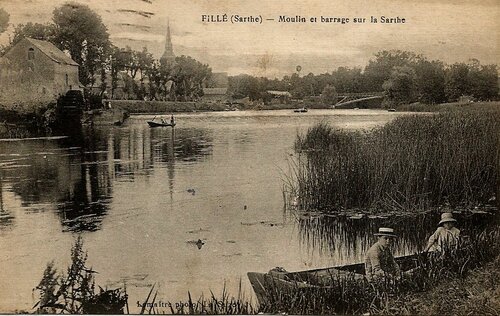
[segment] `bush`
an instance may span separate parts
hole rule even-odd
[[[79,236],[71,250],[71,256],[72,262],[65,275],[59,275],[52,262],[48,264],[44,272],[42,279],[36,288],[39,292],[40,298],[35,307],[37,313],[60,313],[83,314],[123,314],[125,305],[127,304],[127,294],[120,289],[108,290],[100,289],[99,293],[95,293],[95,286],[93,274],[96,272],[86,267],[87,254],[83,250],[83,241]]]

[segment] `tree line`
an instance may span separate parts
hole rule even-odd
[[[386,103],[393,105],[406,104],[416,102],[431,104],[457,101],[463,96],[479,100],[490,100],[498,98],[498,72],[497,65],[484,65],[475,59],[460,63],[448,64],[438,60],[429,60],[425,56],[406,51],[395,50],[389,51],[385,50],[376,53],[365,67],[339,67],[332,72],[316,75],[312,73],[302,76],[297,73],[274,79],[253,76],[245,74],[229,77],[229,93],[236,99],[248,97],[251,101],[258,100],[266,102],[272,97],[267,91],[272,90],[289,91],[293,98],[300,99],[323,96],[322,99],[334,100],[337,93],[351,93],[384,92]],[[110,42],[108,31],[101,18],[86,5],[69,2],[53,10],[52,22],[46,24],[30,23],[16,25],[9,47],[0,47],[0,55],[24,37],[28,37],[50,41],[61,50],[68,51],[73,59],[80,65],[79,73],[80,81],[85,87],[97,89],[101,95],[108,90],[113,95],[118,86],[119,81],[123,79],[122,88],[128,98],[137,99],[180,100],[184,101],[197,99],[203,95],[202,85],[211,77],[211,68],[187,56],[176,57],[174,63],[164,60],[155,59],[145,48],[140,52],[127,47],[121,50]],[[0,33],[8,27],[9,16],[6,11],[0,8]]]
[[[429,60],[425,56],[406,51],[395,50],[389,51],[384,50],[375,54],[364,69],[357,67],[339,67],[332,72],[316,75],[312,73],[302,76],[297,73],[285,76],[281,79],[270,79],[263,77],[255,77],[248,75],[237,75],[229,78],[229,88],[232,94],[237,98],[249,97],[250,100],[264,100],[268,97],[266,91],[272,90],[289,91],[294,98],[301,99],[313,96],[331,95],[333,89],[337,93],[354,93],[383,92],[387,103],[395,105],[419,102],[426,104],[432,104],[457,101],[463,96],[468,96],[477,100],[492,100],[498,98],[498,71],[496,65],[483,65],[475,58],[465,63],[456,63],[448,65],[438,60]]]
[[[145,48],[141,51],[136,51],[128,47],[122,50],[111,43],[108,31],[100,16],[85,5],[72,2],[68,2],[53,10],[52,21],[44,24],[30,22],[23,24],[16,25],[9,45],[0,48],[0,56],[25,37],[48,41],[63,51],[67,51],[73,60],[79,64],[79,81],[90,91],[98,91],[101,96],[108,90],[113,95],[121,80],[124,92],[130,99],[180,100],[184,101],[195,100],[203,95],[202,84],[211,77],[211,68],[188,56],[176,57],[174,62],[169,60],[155,59],[151,53]],[[7,28],[9,15],[2,9],[0,13],[0,33]]]

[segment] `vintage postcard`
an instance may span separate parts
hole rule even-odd
[[[498,289],[500,235],[498,210],[500,155],[499,40],[500,2],[496,0],[364,0],[0,0],[0,313],[137,314],[456,314],[493,315],[500,312]]]

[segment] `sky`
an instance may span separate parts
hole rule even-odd
[[[371,0],[272,0],[268,1],[256,0],[73,0],[87,5],[101,16],[108,29],[112,42],[119,47],[129,46],[139,51],[144,46],[158,58],[163,52],[167,23],[170,23],[174,53],[178,55],[188,55],[210,65],[215,72],[227,72],[231,75],[243,73],[273,78],[294,73],[298,64],[302,67],[301,74],[330,72],[341,66],[364,67],[377,51],[395,49],[408,50],[449,63],[466,61],[475,57],[485,64],[500,64],[500,51],[498,44],[500,33],[500,0]],[[45,23],[50,21],[53,9],[67,0],[0,0],[0,6],[10,14],[10,29],[0,36],[0,44],[6,44],[15,24],[31,22]],[[259,16],[263,18],[262,23],[208,23],[202,21],[202,15]],[[307,19],[306,23],[279,23],[279,16],[300,16]],[[380,24],[380,16],[405,18],[406,24]],[[321,17],[350,17],[350,23],[321,23]],[[353,23],[353,18],[366,18],[366,23]],[[377,17],[379,23],[369,23],[371,16]],[[311,17],[317,17],[317,23],[310,22]]]

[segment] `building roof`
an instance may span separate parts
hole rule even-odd
[[[223,95],[227,94],[227,88],[203,88],[203,91],[205,95]]]
[[[272,95],[281,96],[286,96],[291,97],[291,96],[290,92],[286,91],[278,91],[274,90],[270,90],[266,92]]]
[[[29,38],[24,38],[36,47],[52,60],[60,64],[65,64],[67,65],[80,66],[62,51],[58,49],[55,45],[51,43],[46,41]]]

